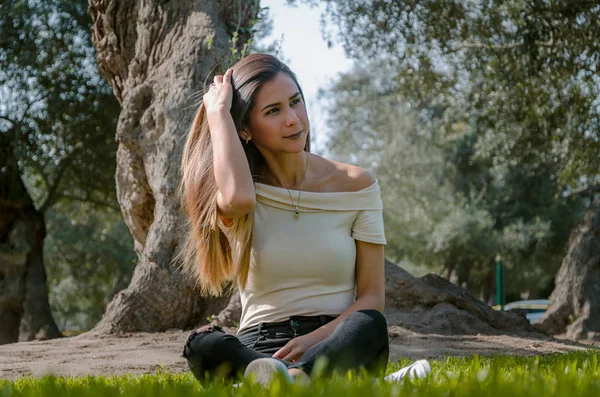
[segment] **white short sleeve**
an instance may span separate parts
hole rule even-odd
[[[351,234],[354,239],[376,244],[387,244],[384,231],[384,226],[382,210],[360,210],[352,226],[352,232]]]

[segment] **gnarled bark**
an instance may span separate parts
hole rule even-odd
[[[92,36],[101,73],[109,82],[122,106],[116,133],[118,142],[116,179],[118,200],[125,220],[132,234],[139,260],[129,287],[115,296],[95,330],[101,332],[138,331],[160,331],[172,328],[189,328],[203,321],[206,316],[217,311],[227,303],[227,298],[206,300],[200,298],[192,283],[170,264],[181,235],[182,220],[176,190],[180,179],[179,168],[181,151],[195,111],[199,92],[212,69],[223,72],[230,55],[230,36],[237,27],[250,25],[259,10],[255,1],[201,1],[185,0],[173,1],[147,0],[89,0],[88,11],[93,19]],[[250,37],[242,32],[237,42],[241,45]]]
[[[215,324],[224,327],[227,332],[234,333],[237,331],[241,317],[242,312],[241,301],[239,291],[236,291],[230,298],[227,306],[223,309],[212,319],[211,324]]]
[[[587,338],[600,339],[600,196],[588,208],[582,220],[572,232],[569,241],[567,255],[564,259],[557,275],[555,283],[555,288],[550,297],[551,305],[543,317],[535,326],[551,334],[559,334],[566,333],[569,338],[574,339]]]

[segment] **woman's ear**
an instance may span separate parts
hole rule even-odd
[[[251,134],[244,128],[242,128],[239,134],[242,139],[246,141],[249,141],[251,138]]]

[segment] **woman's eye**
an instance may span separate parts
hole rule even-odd
[[[293,100],[291,103],[292,106],[300,102],[301,101],[298,97],[297,99]]]
[[[273,108],[269,110],[266,114],[267,115],[271,114],[278,110],[277,108]]]

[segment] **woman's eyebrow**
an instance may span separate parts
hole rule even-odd
[[[261,109],[261,112],[270,107],[272,107],[280,105],[280,103],[278,102],[276,103],[274,103],[267,105]],[[297,92],[288,99],[291,100],[301,95],[299,94],[301,93]]]

